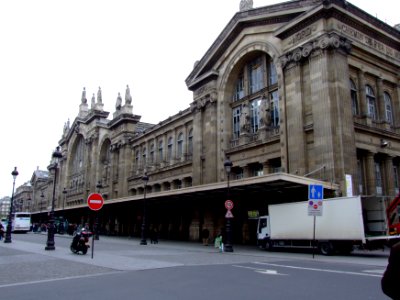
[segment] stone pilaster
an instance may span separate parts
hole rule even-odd
[[[300,63],[297,63],[285,70],[285,80],[288,84],[285,86],[286,104],[286,109],[287,137],[289,153],[288,158],[288,173],[292,173],[296,172],[299,174],[305,174],[307,162],[306,147],[305,143],[306,139],[304,129],[304,105],[302,87],[302,70]]]

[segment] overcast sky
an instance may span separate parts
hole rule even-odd
[[[104,110],[113,113],[118,92],[124,97],[126,84],[130,86],[132,96],[133,113],[142,116],[141,122],[157,123],[187,108],[192,100],[192,93],[187,90],[185,80],[191,71],[196,60],[201,58],[233,16],[239,9],[240,0],[150,0],[146,1],[128,0],[70,0],[66,1],[48,0],[14,0],[1,2],[0,7],[0,91],[1,111],[0,126],[2,134],[0,153],[0,197],[12,195],[12,178],[11,173],[16,165],[19,172],[16,182],[17,187],[28,181],[37,167],[46,171],[52,153],[62,135],[64,124],[69,119],[73,122],[78,113],[83,86],[86,88],[89,105],[91,97],[101,86]],[[391,25],[400,23],[398,0],[355,0],[349,1]],[[254,8],[281,2],[272,0],[254,0]]]

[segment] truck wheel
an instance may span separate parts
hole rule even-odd
[[[328,242],[323,242],[319,243],[319,250],[322,255],[324,255],[329,256],[333,254],[334,250],[332,243]]]
[[[265,249],[268,251],[272,251],[273,249],[273,245],[272,241],[269,240],[265,242]]]

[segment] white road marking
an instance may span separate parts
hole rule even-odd
[[[252,267],[237,265],[232,265],[235,267],[240,268],[249,269],[261,274],[270,275],[288,275],[286,274],[279,273],[275,270],[261,269]]]
[[[269,263],[257,262],[253,262],[256,264],[277,267],[285,268],[303,270],[314,271],[323,272],[334,273],[352,275],[366,276],[375,277],[383,277],[380,273],[379,275],[367,273],[357,272],[344,271],[340,270],[325,269],[313,268],[301,267],[286,265],[275,264]]]

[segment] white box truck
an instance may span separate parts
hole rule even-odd
[[[259,217],[257,229],[257,240],[260,247],[269,250],[276,248],[318,248],[321,253],[325,255],[331,255],[337,252],[348,253],[352,251],[354,245],[360,245],[367,249],[376,249],[383,248],[384,245],[389,245],[399,239],[400,235],[392,236],[387,235],[373,236],[367,236],[365,232],[363,213],[360,196],[355,197],[344,197],[327,199],[323,199],[322,215],[313,217],[308,214],[309,205],[308,201],[290,203],[276,204],[268,206],[268,215]],[[315,219],[315,232],[314,229],[314,217]]]

